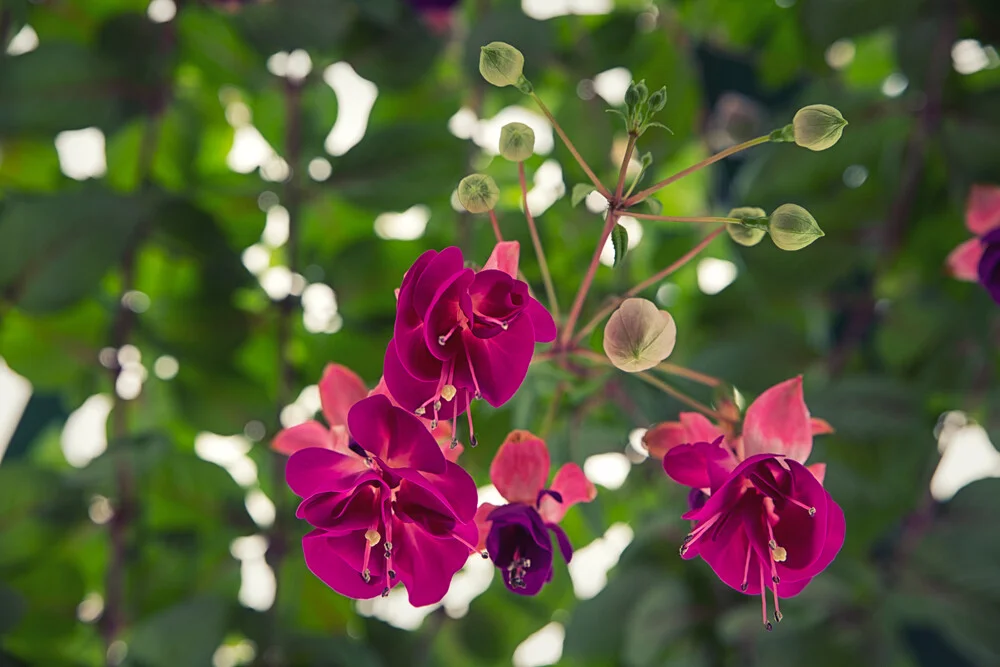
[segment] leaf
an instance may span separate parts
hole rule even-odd
[[[676,580],[663,578],[653,587],[644,593],[629,615],[626,625],[623,656],[627,664],[636,667],[661,664],[659,660],[664,650],[676,639],[685,633],[687,624],[687,592],[684,586]]]
[[[615,253],[614,262],[614,267],[617,267],[623,261],[628,250],[628,233],[625,227],[620,224],[616,224],[612,232],[611,237]]]
[[[648,197],[642,201],[642,202],[651,215],[661,215],[663,210],[663,205],[661,201],[653,197]]]
[[[212,665],[212,656],[225,637],[228,612],[227,603],[215,597],[205,596],[191,599],[163,611],[141,622],[134,630],[129,646],[129,655],[151,667],[174,667],[178,665]]]
[[[574,185],[571,195],[571,205],[574,207],[578,206],[581,202],[585,200],[590,193],[595,191],[593,185],[588,183],[581,183]]]

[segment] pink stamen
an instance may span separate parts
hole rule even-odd
[[[749,568],[751,557],[753,550],[752,545],[748,540],[748,544],[744,572],[743,581],[741,585],[741,591],[746,592],[748,585],[748,578]]]
[[[463,346],[467,362],[474,386],[475,390],[475,398],[478,399],[482,397],[482,395],[474,369],[469,352],[467,347]]]
[[[457,329],[458,330],[460,326],[460,323],[456,323],[447,333],[438,337],[438,343],[440,346],[444,346]]]
[[[786,496],[785,500],[806,510],[810,517],[814,517],[816,513],[816,508],[808,506],[801,502],[791,497]]]
[[[469,429],[470,447],[476,447],[478,444],[477,438],[475,437],[474,432],[473,422],[471,412],[471,404],[467,408],[466,412],[468,423]]]
[[[488,316],[479,314],[477,312],[476,317],[485,322],[499,326],[504,330],[507,330],[509,325],[507,321],[502,320]]]
[[[773,628],[772,624],[768,621],[767,617],[766,594],[766,588],[764,584],[764,575],[763,562],[759,566],[759,571],[761,592],[762,616],[762,620],[766,630],[771,631]]]
[[[483,559],[489,559],[489,554],[485,549],[481,550],[467,541],[457,534],[453,534],[452,537],[468,548],[470,552],[479,554]]]
[[[703,522],[686,536],[679,553],[683,556],[684,554],[693,543],[707,532],[718,520],[722,515],[721,511]]]

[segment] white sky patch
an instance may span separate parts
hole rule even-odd
[[[626,67],[616,67],[597,74],[593,79],[595,92],[613,107],[623,105],[626,92],[632,80],[632,73]]]
[[[271,249],[264,245],[259,243],[250,246],[244,250],[242,257],[242,261],[247,270],[254,275],[258,275],[264,272],[270,266],[271,258]]]
[[[78,468],[84,467],[107,449],[107,420],[113,406],[113,399],[108,394],[97,394],[90,397],[78,408],[69,415],[61,435],[61,447],[68,464]]]
[[[561,165],[554,159],[547,159],[538,169],[532,178],[533,186],[528,192],[527,201],[529,209],[534,217],[539,217],[558,200],[565,195],[566,191]]]
[[[977,480],[996,477],[1000,477],[1000,455],[983,427],[969,422],[965,414],[959,411],[952,411],[943,416],[938,437],[938,447],[941,454],[941,459],[930,482],[930,491],[935,500],[942,502],[949,500],[963,487]]]
[[[275,301],[280,301],[287,297],[292,292],[293,280],[292,273],[287,266],[273,266],[264,271],[259,280],[261,286],[271,299]]]
[[[357,74],[351,65],[345,62],[337,62],[324,69],[323,79],[336,93],[338,104],[338,114],[334,125],[324,143],[325,151],[334,156],[341,156],[362,140],[366,131],[370,114],[378,95],[378,90],[376,85]]]
[[[245,505],[248,513],[257,525],[261,528],[268,528],[272,526],[276,517],[276,509],[274,504],[271,500],[263,491],[258,488],[249,490],[245,498]]]
[[[547,155],[552,152],[554,145],[553,130],[547,119],[543,116],[520,106],[508,106],[498,112],[493,118],[479,120],[472,137],[474,141],[490,155],[499,155],[499,143],[502,127],[513,122],[520,122],[530,127],[535,133],[534,153],[538,155]]]
[[[273,605],[276,593],[276,581],[274,573],[264,560],[268,545],[266,537],[260,535],[236,538],[231,545],[231,554],[241,562],[241,584],[237,600],[244,606],[259,611],[265,611]]]
[[[522,9],[525,14],[537,20],[544,20],[572,14],[581,15],[598,15],[612,12],[614,0],[522,0]]]
[[[374,222],[374,228],[376,235],[383,239],[392,240],[414,240],[422,237],[430,218],[430,209],[424,205],[415,205],[401,213],[391,212],[380,214]]]
[[[561,623],[551,622],[524,640],[515,650],[512,657],[513,667],[541,667],[557,664],[562,655],[565,636],[565,628]]]
[[[628,234],[628,242],[627,246],[628,250],[634,249],[640,242],[643,236],[643,229],[639,221],[632,217],[628,216],[621,216],[618,221],[625,229]],[[615,252],[611,237],[609,236],[602,251],[600,258],[601,264],[609,267],[614,265]]]
[[[105,175],[107,169],[105,147],[105,137],[102,131],[95,127],[91,127],[78,130],[69,130],[58,133],[55,138],[55,144],[62,172],[67,176],[76,180],[85,180],[89,178],[99,178]]]
[[[474,135],[477,129],[479,121],[475,111],[467,107],[462,107],[448,120],[448,128],[451,133],[458,138],[463,139],[471,139]]]
[[[155,23],[163,23],[168,22],[175,17],[177,9],[174,0],[151,0],[147,10],[147,15],[150,20]]]
[[[321,156],[313,159],[309,162],[307,170],[310,177],[314,180],[320,182],[326,181],[332,175],[332,166],[330,162]]]
[[[160,380],[168,381],[176,377],[179,371],[179,363],[177,359],[170,355],[162,355],[156,359],[153,366],[154,373]]]
[[[727,287],[736,279],[738,272],[736,265],[731,261],[714,258],[702,258],[697,265],[697,281],[699,289],[705,294],[710,295],[717,294]]]
[[[628,524],[618,522],[609,527],[604,536],[595,540],[586,546],[575,551],[568,567],[576,597],[580,600],[594,598],[607,584],[607,574],[617,563],[621,555],[634,538],[634,532]]]
[[[29,381],[9,368],[0,357],[0,394],[3,398],[0,402],[0,463],[15,431],[32,393],[32,386]]]
[[[610,490],[615,490],[621,487],[626,480],[631,469],[632,464],[624,454],[617,452],[611,452],[589,456],[584,463],[583,470],[588,480]]]
[[[340,329],[343,323],[338,311],[338,304],[334,290],[328,285],[321,283],[312,283],[306,287],[302,294],[303,316],[303,322],[306,330],[312,333],[334,333]]]
[[[7,47],[6,51],[7,55],[16,56],[31,52],[37,48],[39,44],[39,39],[35,30],[30,25],[25,24],[17,34],[12,38]]]

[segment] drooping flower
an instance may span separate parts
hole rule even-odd
[[[965,215],[966,226],[975,236],[955,248],[947,257],[946,263],[952,276],[958,279],[972,282],[979,281],[990,293],[993,298],[1000,303],[1000,276],[996,275],[996,257],[985,257],[987,249],[990,245],[996,245],[1000,240],[994,232],[1000,228],[1000,186],[974,185],[971,189],[967,201]]]
[[[392,400],[382,379],[374,389],[369,392],[361,378],[346,366],[331,363],[327,365],[318,386],[322,411],[327,427],[314,419],[280,431],[273,440],[272,448],[283,454],[289,455],[308,447],[318,447],[348,453],[350,439],[347,416],[350,409],[354,404],[371,395],[381,394]],[[455,462],[463,450],[463,446],[456,441],[450,422],[440,422],[431,431],[448,460]],[[425,425],[430,426],[426,419]]]
[[[387,348],[383,375],[388,390],[401,406],[422,416],[429,416],[433,425],[439,420],[453,419],[467,410],[472,397],[481,397],[496,408],[510,399],[524,380],[537,342],[551,342],[557,334],[554,321],[546,309],[529,294],[527,284],[516,278],[519,247],[517,242],[498,243],[484,267],[477,272],[465,267],[461,251],[455,246],[439,252],[431,250],[421,255],[404,277],[398,296],[394,335]],[[470,443],[476,445],[470,413],[469,417]]]
[[[725,584],[748,595],[761,595],[763,623],[770,630],[766,597],[768,589],[772,592],[775,621],[781,621],[779,598],[795,596],[834,559],[843,544],[846,526],[843,512],[822,485],[825,465],[804,466],[812,447],[812,434],[831,430],[826,422],[811,419],[803,397],[801,377],[793,378],[768,389],[747,409],[741,437],[722,433],[703,417],[682,413],[682,420],[645,439],[662,453],[664,470],[674,481],[693,488],[688,500],[691,510],[682,516],[695,524],[679,550],[682,558],[702,557]]]
[[[491,559],[503,573],[506,586],[515,593],[534,596],[553,576],[553,550],[550,532],[554,534],[563,558],[569,563],[572,556],[572,548],[567,536],[558,524],[570,506],[579,502],[588,502],[596,498],[596,489],[577,464],[565,463],[557,472],[550,487],[545,488],[551,466],[546,443],[527,431],[517,430],[510,433],[497,452],[490,469],[491,482],[509,503],[498,507],[484,502],[477,511],[476,519],[479,529],[480,546],[485,546]]]
[[[286,479],[293,491],[303,499],[296,514],[315,527],[302,540],[305,563],[318,578],[342,595],[361,600],[386,594],[398,582],[405,584],[411,605],[419,606],[437,603],[446,593],[453,575],[464,565],[478,538],[475,517],[477,494],[474,481],[459,465],[447,460],[424,423],[415,416],[391,404],[387,396],[375,395],[356,403],[347,415],[351,441],[347,453],[320,447],[308,447],[295,452],[287,462]]]

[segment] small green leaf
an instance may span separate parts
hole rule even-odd
[[[659,122],[654,121],[652,122],[648,122],[644,124],[643,131],[651,127],[658,127],[667,130],[672,136],[674,133],[670,128],[663,124]]]
[[[648,210],[650,214],[655,215],[661,215],[663,208],[662,202],[657,199],[651,197],[642,201],[642,202]]]
[[[592,184],[581,183],[574,185],[571,195],[571,203],[573,207],[577,206],[583,201],[584,201],[589,194],[595,190]]]
[[[611,235],[613,245],[615,253],[614,266],[616,267],[623,261],[628,249],[628,231],[620,224],[616,224]]]

